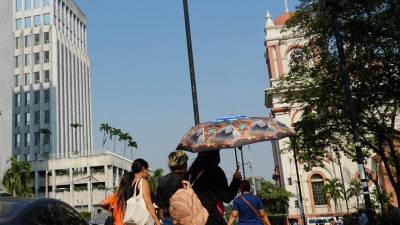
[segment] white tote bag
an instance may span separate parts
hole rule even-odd
[[[127,225],[154,225],[154,221],[151,216],[146,207],[145,202],[143,198],[142,184],[142,180],[141,179],[135,184],[134,189],[134,193],[132,197],[128,199],[125,212],[124,219],[124,224]],[[140,194],[136,195],[136,191],[139,187],[139,193]]]

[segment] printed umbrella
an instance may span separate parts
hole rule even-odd
[[[199,152],[229,148],[240,148],[241,146],[264,141],[276,140],[294,135],[293,130],[282,123],[273,118],[263,117],[250,117],[239,115],[232,115],[219,118],[215,120],[199,124],[191,128],[184,136],[176,149],[194,152]]]

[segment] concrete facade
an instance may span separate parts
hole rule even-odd
[[[101,200],[112,193],[119,185],[120,179],[124,173],[131,170],[132,161],[114,153],[106,151],[99,154],[88,156],[75,156],[67,158],[53,159],[32,162],[32,172],[34,179],[34,192],[36,197],[48,197],[58,199],[64,201],[74,207],[79,211],[88,211],[95,215],[98,208],[98,204]]]
[[[71,0],[48,0],[38,1],[6,0],[13,3],[13,17],[15,46],[14,57],[10,57],[10,62],[15,61],[14,73],[10,75],[13,81],[12,123],[13,129],[13,154],[19,160],[32,162],[36,160],[45,160],[49,158],[62,158],[74,156],[85,156],[90,155],[92,147],[92,118],[91,95],[90,63],[87,51],[87,21],[86,17],[76,4]],[[47,129],[51,134],[45,134],[42,129]],[[75,128],[71,124],[80,124]]]
[[[282,29],[285,23],[290,17],[293,14],[287,11],[274,20],[268,12],[266,16],[265,27],[265,35],[266,61],[269,73],[270,87],[266,89],[265,102],[266,107],[271,109],[271,114],[280,121],[289,126],[291,126],[300,119],[303,110],[297,105],[289,105],[280,103],[281,94],[270,94],[274,88],[284,77],[290,69],[289,64],[292,52],[302,48],[306,41],[303,37],[294,35],[290,30],[289,33],[281,33]],[[351,180],[358,177],[358,168],[356,163],[342,155],[337,156],[329,149],[327,149],[327,155],[331,156],[324,160],[325,168],[320,167],[314,168],[309,172],[305,171],[299,162],[300,185],[302,192],[304,211],[307,218],[331,216],[348,212],[345,200],[340,200],[336,211],[333,202],[322,199],[322,188],[328,179],[337,178],[342,182],[342,178],[338,161],[340,159],[345,189],[348,189]],[[293,152],[284,151],[288,145],[289,139],[285,139],[273,142],[273,150],[275,166],[275,170],[273,176],[277,184],[296,195],[289,200],[288,215],[289,219],[298,219],[300,215],[300,209],[295,206],[295,201],[299,199],[299,195]],[[348,200],[349,212],[355,211],[357,206],[355,197]],[[367,168],[375,168],[375,162],[369,158]],[[372,170],[368,170],[370,174],[377,172]],[[370,189],[374,186],[371,182]],[[362,205],[362,198],[360,195],[360,200]]]
[[[13,6],[12,1],[5,1],[0,4],[0,15],[2,15],[2,19],[0,21],[0,88],[0,161],[0,180],[2,179],[8,159],[11,157],[12,147],[12,125],[11,127],[12,113],[11,107],[12,101],[12,80],[13,68],[14,66],[12,62],[13,56],[13,49],[14,43],[13,32]],[[0,191],[2,189],[2,185],[0,181]],[[10,60],[3,60],[8,59]]]

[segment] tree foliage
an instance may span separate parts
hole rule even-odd
[[[294,126],[297,134],[296,142],[299,159],[309,169],[315,166],[323,166],[323,160],[326,156],[326,150],[330,147],[343,153],[348,157],[355,159],[355,152],[352,140],[349,112],[339,73],[339,61],[334,34],[332,27],[332,14],[337,13],[342,38],[344,43],[347,67],[349,72],[353,100],[356,106],[356,122],[359,128],[364,155],[368,157],[370,153],[377,154],[383,162],[389,178],[395,189],[398,201],[400,201],[400,156],[396,142],[400,139],[400,131],[396,130],[395,121],[400,101],[400,24],[398,20],[400,13],[400,0],[351,1],[313,0],[301,0],[297,10],[286,25],[285,34],[289,39],[293,33],[297,36],[303,36],[307,40],[303,48],[292,53],[290,64],[291,70],[272,92],[281,96],[280,102],[301,107],[303,111],[301,118]]]
[[[258,196],[262,199],[264,206],[267,212],[273,214],[282,214],[286,213],[286,208],[288,205],[289,199],[294,196],[292,193],[287,191],[282,188],[277,186],[269,181],[267,181],[261,178],[261,190],[257,192]]]
[[[32,196],[32,184],[31,167],[28,162],[19,162],[15,157],[11,157],[11,167],[8,169],[6,171],[3,178],[3,184],[7,191],[14,197],[27,197]]]
[[[148,180],[150,188],[151,193],[155,194],[157,192],[157,188],[158,186],[159,180],[163,175],[163,169],[159,168],[152,172],[152,173]]]
[[[327,183],[325,183],[322,191],[323,191],[324,196],[328,202],[331,200],[334,202],[335,210],[335,214],[337,211],[338,200],[343,199],[343,191],[342,187],[343,187],[338,178],[334,178],[332,179],[327,179]]]

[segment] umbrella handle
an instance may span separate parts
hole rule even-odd
[[[234,148],[235,156],[236,163],[236,167],[238,170],[240,166],[239,165],[237,154],[237,150],[238,149]]]

